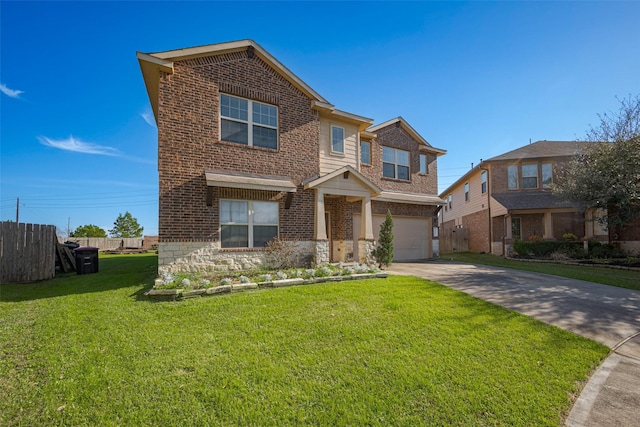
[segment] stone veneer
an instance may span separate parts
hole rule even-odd
[[[366,264],[375,263],[375,260],[372,255],[373,251],[376,246],[376,242],[373,240],[363,240],[358,240],[358,246],[359,262],[366,263]]]
[[[158,275],[165,272],[176,273],[187,273],[229,271],[245,271],[264,266],[266,262],[266,251],[257,249],[221,249],[219,242],[159,242]],[[330,262],[329,252],[330,248],[328,239],[327,240],[309,241],[297,242],[299,254],[305,252],[315,256],[314,263],[319,266]],[[361,258],[357,261],[369,264],[375,262],[371,254],[376,245],[374,240],[360,240],[358,243],[359,253],[368,255]],[[345,245],[350,248],[353,245]]]
[[[321,264],[325,264],[330,262],[330,245],[328,240],[317,240],[315,243],[315,263],[320,265]]]

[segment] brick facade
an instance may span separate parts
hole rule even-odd
[[[437,160],[435,154],[427,154],[427,166],[428,173],[424,175],[420,174],[420,156],[419,143],[414,139],[397,122],[376,131],[376,138],[371,141],[371,165],[362,167],[362,173],[375,184],[385,189],[396,191],[430,194],[437,194]],[[403,150],[410,152],[410,181],[382,177],[382,149],[383,145]]]
[[[463,227],[470,229],[469,238],[469,251],[474,252],[490,252],[489,243],[488,210],[485,209],[463,217],[462,222]]]
[[[159,271],[235,270],[257,267],[265,261],[264,250],[260,248],[221,248],[220,200],[277,201],[279,207],[278,234],[282,240],[296,241],[300,248],[313,254],[320,263],[335,258],[346,260],[357,248],[368,260],[373,243],[371,239],[355,243],[353,224],[355,214],[362,215],[362,201],[374,193],[366,183],[349,199],[337,189],[324,195],[324,210],[330,213],[329,242],[320,237],[318,215],[325,215],[315,210],[323,203],[317,199],[315,188],[306,186],[320,175],[322,131],[328,113],[325,101],[251,41],[242,41],[212,46],[204,55],[203,47],[139,56],[158,127],[159,215]],[[431,195],[437,195],[436,154],[427,154],[429,174],[419,174],[421,144],[395,122],[376,131],[377,137],[371,140],[371,165],[348,164],[382,189]],[[278,149],[254,147],[220,139],[220,97],[222,93],[275,106],[278,114]],[[244,183],[241,188],[208,186],[206,173],[210,171],[246,175],[259,175],[284,178],[298,187],[291,193],[262,189],[269,186]],[[382,145],[410,151],[410,181],[382,178]],[[371,206],[372,215],[385,215],[388,209],[395,215],[432,218],[435,206],[372,201]],[[338,112],[337,119],[355,121],[366,127],[370,120]],[[157,85],[157,94],[150,88],[149,84]]]
[[[161,241],[215,241],[217,226],[212,221],[216,216],[217,206],[205,206],[207,188],[204,171],[214,169],[259,174],[282,175],[283,170],[295,184],[319,172],[318,146],[319,136],[319,114],[310,108],[310,99],[258,57],[249,58],[246,51],[176,62],[174,75],[165,75],[160,79],[158,124],[160,197],[159,234]],[[219,140],[219,92],[227,93],[276,105],[279,113],[279,150],[245,146]],[[299,190],[295,195],[289,213],[285,214],[283,226],[296,220],[299,229],[313,229],[313,217],[304,213],[313,211],[313,198]]]

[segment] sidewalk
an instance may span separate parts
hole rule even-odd
[[[587,383],[573,407],[565,423],[567,427],[610,426],[637,426],[640,422],[640,360],[637,356],[640,348],[640,335],[636,335],[608,356]]]

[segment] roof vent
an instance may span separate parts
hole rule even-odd
[[[247,51],[247,55],[250,59],[254,57],[254,47],[252,46],[248,46]]]

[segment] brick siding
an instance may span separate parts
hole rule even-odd
[[[217,201],[213,206],[206,206],[207,187],[204,170],[214,169],[280,176],[286,176],[296,184],[319,172],[319,117],[317,112],[311,109],[310,99],[256,56],[250,59],[245,51],[175,62],[175,73],[171,75],[163,74],[160,81],[158,122],[160,199],[159,234],[161,241],[215,241],[218,237]],[[251,147],[219,140],[219,92],[227,93],[276,105],[279,113],[279,146],[277,150]],[[308,239],[313,232],[313,217],[314,205],[313,194],[298,187],[289,209],[285,210],[281,204],[281,228],[284,238],[293,237]]]
[[[437,165],[436,156],[432,154],[427,154],[428,174],[424,175],[420,174],[419,147],[420,143],[414,139],[396,122],[377,131],[377,137],[371,141],[371,165],[362,167],[360,172],[374,183],[382,188],[387,190],[429,194],[437,195]],[[409,151],[410,155],[410,181],[383,178],[382,151],[383,146]]]
[[[485,209],[462,217],[462,227],[470,229],[469,238],[469,251],[474,252],[490,252],[489,242],[488,211],[489,210]]]

